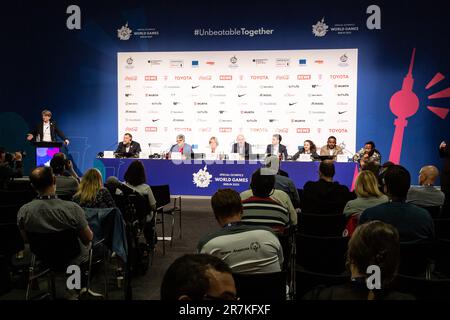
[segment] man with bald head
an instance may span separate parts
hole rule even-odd
[[[429,165],[421,168],[419,172],[419,186],[415,186],[410,188],[407,195],[407,202],[417,205],[421,207],[432,207],[441,206],[444,204],[445,196],[443,192],[434,187],[434,183],[439,175],[438,169],[435,166]]]
[[[236,139],[236,143],[233,144],[231,153],[237,153],[239,154],[241,158],[245,158],[247,160],[249,159],[251,152],[251,145],[245,141],[245,139],[244,135],[240,134],[239,134]]]

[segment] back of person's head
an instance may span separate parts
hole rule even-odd
[[[267,156],[265,160],[265,169],[270,169],[272,170],[272,174],[276,174],[279,172],[280,168],[280,162],[279,157],[278,157],[275,155],[269,155],[271,156]],[[265,174],[267,170],[263,170],[262,173]],[[269,171],[268,171],[269,173],[271,172]]]
[[[381,273],[381,289],[388,287],[393,280],[398,269],[400,257],[400,252],[399,235],[397,229],[391,225],[380,221],[374,220],[361,225],[356,228],[348,244],[347,257],[347,265],[356,269],[357,274],[366,274],[368,267],[372,265],[379,266]]]
[[[55,182],[52,168],[50,167],[38,167],[33,170],[30,175],[30,181],[33,187],[40,193],[46,191],[47,189],[55,184]]]
[[[422,184],[434,184],[435,180],[437,179],[439,175],[439,171],[435,166],[431,165],[428,165],[421,168],[419,174],[419,183]]]
[[[362,169],[363,170],[371,171],[374,175],[378,178],[380,170],[380,166],[379,164],[375,162],[370,161],[368,162],[363,164]]]
[[[378,180],[372,172],[367,170],[362,170],[359,174],[356,180],[355,185],[355,192],[358,197],[366,198],[373,197],[379,197],[383,195],[379,189],[378,184]]]
[[[266,198],[270,196],[275,185],[275,175],[271,169],[267,168],[260,168],[255,171],[252,176],[250,186],[254,196],[260,197],[262,198]]]
[[[396,198],[405,199],[407,195],[411,183],[411,179],[410,174],[407,169],[399,165],[394,165],[389,167],[386,171],[384,175],[384,181],[387,194],[392,198]]]
[[[54,174],[56,174],[60,175],[64,173],[65,170],[66,160],[67,162],[66,157],[64,153],[56,153],[53,157],[50,162],[50,167],[52,167]]]
[[[161,300],[195,300],[218,299],[227,300],[234,299],[236,294],[234,282],[231,269],[224,261],[214,256],[203,254],[187,254],[175,260],[167,270],[163,278],[161,289]]]
[[[92,169],[87,170],[83,176],[79,185],[78,190],[74,197],[80,197],[80,202],[81,204],[89,202],[94,201],[96,197],[98,192],[103,186],[102,180],[102,176],[99,170],[94,168],[90,168]]]
[[[137,186],[142,184],[146,182],[146,174],[145,169],[143,163],[139,160],[134,160],[130,165],[125,173],[124,178],[125,181],[129,184],[133,186]]]
[[[329,178],[333,178],[335,174],[335,169],[334,162],[331,160],[325,160],[321,162],[319,166],[319,173],[323,176]]]
[[[240,215],[242,212],[242,204],[240,196],[238,192],[232,189],[220,189],[211,197],[211,205],[215,216],[217,220],[235,216],[236,215]]]

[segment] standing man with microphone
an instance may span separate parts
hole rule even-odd
[[[27,140],[29,141],[33,140],[37,142],[56,142],[57,137],[60,137],[64,142],[67,146],[70,142],[61,130],[57,126],[55,121],[51,120],[52,114],[50,110],[44,110],[41,112],[42,116],[42,122],[37,125],[34,130],[27,134]]]

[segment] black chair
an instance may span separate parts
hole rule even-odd
[[[0,254],[10,258],[8,261],[10,261],[11,256],[20,251],[24,250],[24,243],[21,235],[17,225],[17,213],[21,206],[13,205],[6,205],[0,206]]]
[[[173,203],[173,207],[167,207],[171,202],[171,196],[170,192],[169,185],[160,185],[158,186],[151,186],[151,189],[156,201],[156,210],[157,214],[161,214],[161,218],[160,222],[162,226],[162,232],[163,252],[165,256],[165,239],[166,241],[165,233],[165,221],[164,216],[169,214],[172,218],[171,228],[170,247],[173,243],[174,228],[175,222],[175,214],[178,213],[179,215],[179,238],[182,239],[182,225],[181,202],[181,196],[175,197]]]
[[[301,298],[310,291],[319,286],[327,286],[341,285],[346,283],[350,281],[350,274],[342,274],[338,275],[332,274],[320,273],[309,271],[305,269],[300,266],[297,266],[296,271],[296,289],[297,297]]]
[[[399,273],[406,275],[413,276],[424,276],[429,278],[430,266],[431,261],[430,258],[432,254],[432,243],[428,242],[400,242],[400,258]]]
[[[437,239],[450,239],[450,219],[446,218],[447,219],[434,219],[435,233],[436,240]]]
[[[0,190],[0,205],[19,205],[19,206],[27,203],[34,199],[36,196],[36,192],[33,190],[28,189],[24,190]]]
[[[428,279],[421,277],[415,277],[406,275],[398,274],[396,279],[394,283],[394,289],[400,292],[404,293],[408,293],[414,295],[417,300],[450,300],[450,279]]]
[[[297,264],[310,271],[321,273],[334,274],[341,274],[345,271],[346,254],[348,239],[347,237],[324,237],[307,235],[300,233],[297,234],[296,255]]]
[[[238,297],[244,301],[263,301],[274,300],[278,301],[282,300],[286,300],[286,274],[285,270],[280,272],[256,274],[242,274],[234,273],[233,276],[235,283]]]
[[[433,249],[433,255],[435,267],[434,270],[435,273],[445,275],[445,277],[450,278],[450,239],[438,239],[435,244]]]
[[[433,219],[437,219],[440,218],[441,214],[441,206],[430,206],[426,207],[420,207],[422,208],[428,211],[428,212]]]
[[[332,237],[337,237],[342,236],[344,230],[346,225],[346,219],[345,215],[341,214],[324,215],[324,214],[301,213],[299,216],[299,229],[301,233],[311,235],[317,236]]]
[[[26,232],[27,237],[32,255],[31,262],[29,269],[29,276],[26,294],[26,300],[30,299],[31,290],[33,285],[37,279],[43,276],[48,276],[49,290],[50,291],[39,297],[44,298],[49,296],[54,299],[56,298],[56,292],[55,273],[61,272],[65,273],[67,268],[72,262],[81,252],[78,230],[70,229],[58,232],[44,233]],[[91,272],[93,253],[94,248],[98,246],[103,241],[100,241],[90,247],[88,259],[82,269],[86,269],[87,283],[87,292],[90,292],[91,276]],[[36,268],[40,270],[36,274]],[[105,289],[106,291],[106,279],[105,277]],[[108,293],[105,291],[105,295]]]

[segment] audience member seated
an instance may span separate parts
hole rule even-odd
[[[114,201],[110,193],[107,189],[103,187],[102,176],[99,170],[93,168],[88,170],[83,176],[79,185],[77,193],[73,196],[73,201],[80,205],[81,207],[92,208],[110,208],[115,207]]]
[[[343,210],[348,201],[354,199],[354,194],[350,192],[346,186],[342,185],[337,182],[333,182],[333,178],[335,174],[335,167],[333,161],[329,160],[325,160],[320,163],[319,168],[319,180],[315,182],[309,181],[304,185],[300,205],[302,212],[320,214],[338,214],[343,213]]]
[[[249,220],[266,220],[268,216],[270,216],[277,221],[277,224],[288,224],[297,225],[297,213],[293,206],[289,197],[284,191],[274,189],[275,183],[275,176],[269,168],[262,168],[257,170],[253,173],[250,186],[252,188],[239,194],[244,205],[244,213],[242,219],[246,221]]]
[[[241,218],[243,209],[239,193],[231,189],[220,189],[212,196],[211,203],[216,220],[222,228],[202,238],[199,242],[197,248],[200,253],[207,253],[218,257],[225,261],[230,267],[234,273],[244,273],[248,274],[261,273],[269,273],[281,271],[283,262],[283,253],[281,245],[278,239],[269,227],[246,225],[241,222]]]
[[[77,191],[79,183],[74,177],[64,175],[66,168],[67,161],[64,154],[60,153],[65,157],[58,156],[55,155],[50,162],[50,165],[56,178],[56,193],[59,197],[63,197],[65,199],[71,199]]]
[[[399,265],[400,257],[399,235],[396,229],[391,225],[378,221],[373,221],[359,226],[348,243],[347,258],[347,263],[351,276],[351,282],[344,285],[340,285],[327,288],[319,287],[308,293],[304,298],[308,300],[414,300],[413,296],[393,291],[390,287],[395,277]],[[368,284],[376,285],[375,281],[366,278],[374,272],[367,274],[366,272],[371,265],[377,265],[380,269],[381,282],[379,288],[368,289]]]
[[[347,203],[344,209],[344,213],[347,217],[354,216],[359,216],[365,209],[373,207],[380,204],[388,202],[388,197],[381,192],[378,187],[378,182],[375,176],[372,172],[367,170],[362,170],[359,174],[356,180],[355,185],[355,192],[357,196],[357,199],[352,200]]]
[[[184,300],[237,300],[236,295],[236,288],[230,267],[223,261],[217,257],[205,254],[189,254],[178,258],[172,263],[165,273],[161,286],[161,300],[169,301]]]
[[[146,174],[145,169],[141,161],[135,159],[130,165],[125,173],[124,178],[126,185],[140,194],[147,197],[152,211],[156,209],[156,201],[154,197],[153,193],[150,187],[146,182]],[[153,211],[151,212],[149,218],[151,220]]]
[[[380,187],[380,191],[384,192],[384,177],[386,173],[388,168],[396,164],[392,163],[394,162],[388,161],[384,163],[383,163],[379,169],[378,179],[378,183]]]
[[[401,242],[409,242],[425,240],[432,241],[434,237],[434,228],[433,221],[429,214],[426,210],[409,203],[405,203],[411,180],[409,172],[403,167],[399,165],[393,165],[387,169],[384,177],[385,185],[385,193],[389,198],[389,202],[364,210],[360,217],[359,223],[362,224],[368,221],[379,220],[392,225],[398,230]]]
[[[4,148],[0,148],[0,182],[3,181],[9,180],[13,178],[21,178],[23,175],[23,164],[22,160],[23,160],[21,152],[16,152],[13,154],[5,152]]]
[[[89,254],[88,245],[93,238],[93,234],[86,219],[84,211],[79,205],[70,201],[65,201],[57,198],[56,193],[56,179],[50,167],[40,167],[33,170],[30,176],[31,183],[38,193],[38,198],[21,207],[17,217],[19,228],[22,232],[24,238],[26,241],[26,236],[25,232],[40,233],[50,233],[63,231],[69,229],[78,230],[81,243],[81,254],[72,262],[75,264],[80,264],[87,261]]]
[[[434,187],[434,183],[439,175],[439,170],[434,166],[431,165],[422,167],[419,173],[419,186],[414,186],[409,189],[407,196],[407,202],[422,207],[439,207],[443,205],[445,201],[445,194],[441,191]]]
[[[53,158],[59,158],[63,159],[65,163],[64,167],[64,171],[62,175],[68,177],[73,177],[79,183],[81,179],[80,178],[74,169],[74,168],[73,164],[71,160],[67,158],[66,154],[65,154],[61,152],[59,153],[54,154]]]
[[[295,208],[299,208],[300,204],[300,200],[299,196],[298,191],[292,179],[287,176],[280,174],[280,161],[278,157],[273,155],[266,158],[266,166],[274,171],[275,175],[275,189],[283,191],[288,194],[292,204]]]

